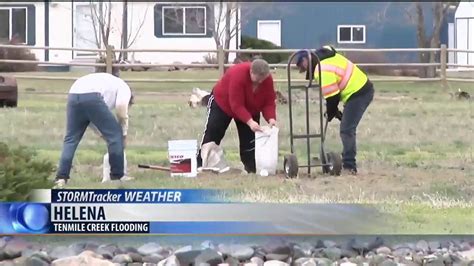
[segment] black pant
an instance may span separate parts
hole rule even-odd
[[[215,142],[218,146],[220,144],[231,121],[232,121],[232,117],[228,116],[216,103],[212,94],[209,99],[207,109],[208,107],[207,117],[204,134],[201,145],[211,142]],[[240,145],[239,144],[240,158],[247,172],[252,173],[256,173],[255,154],[255,134],[246,123],[240,121],[235,118],[235,122],[237,127]],[[198,168],[202,166],[201,150],[199,150],[197,156],[197,160]],[[256,114],[253,118],[258,124],[260,119],[260,115]]]
[[[356,144],[356,130],[366,110],[371,103],[374,97],[374,89],[372,83],[367,82],[361,90],[357,93],[352,95],[344,106],[344,110],[340,127],[340,135],[343,145],[343,151],[342,155],[343,159],[343,167],[349,169],[357,169],[356,158],[357,151]]]

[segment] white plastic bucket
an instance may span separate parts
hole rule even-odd
[[[197,152],[197,140],[172,140],[168,142],[168,155],[170,164],[171,172],[171,176],[192,177],[197,177],[197,160],[196,156]]]

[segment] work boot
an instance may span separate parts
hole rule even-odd
[[[127,175],[124,176],[119,180],[124,181],[130,181],[135,180],[135,178]]]
[[[53,187],[53,189],[60,189],[65,187],[67,183],[67,179],[61,178],[56,178],[54,183],[56,184]]]
[[[122,178],[118,179],[113,179],[108,182],[113,185],[116,189],[123,189],[124,187],[124,183],[135,179],[134,177],[129,177],[131,176],[124,175]]]
[[[118,179],[102,181],[102,183],[110,182],[113,183],[118,183],[130,181],[135,180],[135,178],[130,176],[124,175],[122,178]]]

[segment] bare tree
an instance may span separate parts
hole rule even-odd
[[[210,12],[205,16],[199,12],[193,13],[187,11],[182,13],[177,12],[180,8],[179,4],[172,12],[173,8],[169,8],[170,12],[164,13],[162,15],[168,23],[172,23],[177,25],[183,27],[183,31],[187,31],[187,27],[196,27],[204,29],[208,32],[212,32],[212,37],[215,43],[217,49],[220,45],[225,49],[229,49],[231,40],[235,37],[238,32],[240,23],[239,12],[241,8],[241,4],[237,2],[226,2],[221,1],[217,2],[209,2],[205,5]],[[228,54],[226,52],[224,62],[228,63]],[[188,21],[192,21],[196,25],[191,25]],[[212,56],[208,56],[208,60],[212,60]]]
[[[236,35],[240,32],[241,27],[247,23],[247,17],[243,19],[241,14],[244,13],[249,17],[255,10],[261,13],[274,11],[275,7],[269,7],[267,2],[264,7],[264,3],[239,2],[235,1],[227,2],[221,0],[218,2],[208,2],[204,5],[209,11],[205,17],[203,13],[196,12],[191,14],[186,11],[179,13],[178,12],[181,8],[179,4],[168,7],[168,12],[164,12],[158,11],[167,23],[174,24],[178,28],[183,29],[183,33],[187,32],[187,27],[197,27],[201,29],[205,28],[207,32],[211,32],[217,49],[220,45],[225,49],[229,49],[233,38],[240,38]],[[225,53],[224,63],[228,63],[229,54]],[[212,60],[212,57],[208,55],[209,60]],[[259,6],[265,8],[258,8]],[[286,7],[285,11],[289,9]]]
[[[432,2],[431,7],[433,14],[431,35],[427,33],[425,25],[425,14],[427,5],[420,2],[414,2],[406,9],[406,13],[409,19],[416,27],[418,48],[439,48],[441,44],[440,41],[441,29],[448,11],[453,6],[457,6],[459,2],[457,2]],[[434,52],[419,52],[419,59],[420,63],[436,63],[437,54]],[[431,78],[436,76],[436,67],[430,67],[424,67],[420,68],[419,76],[423,78]]]
[[[97,48],[104,48],[110,45],[110,34],[115,27],[120,34],[120,49],[126,49],[130,47],[136,42],[145,22],[148,11],[148,4],[144,14],[140,14],[139,18],[134,15],[135,8],[129,9],[129,1],[123,1],[122,11],[121,26],[113,25],[112,12],[114,3],[110,0],[107,1],[97,2],[90,1],[90,9],[93,29],[95,34],[94,37]],[[127,52],[120,52],[118,59],[118,61],[127,60]],[[104,59],[105,55],[99,52],[100,61]],[[134,24],[136,22],[139,24],[136,28]],[[129,18],[131,18],[129,23]],[[137,3],[140,4],[144,3]]]
[[[285,15],[290,16],[295,14],[291,14],[291,3],[287,3],[284,5],[269,5],[268,3],[256,2],[225,2],[221,1],[218,3],[214,2],[209,4],[218,9],[215,13],[214,25],[208,25],[215,27],[211,29],[213,32],[213,36],[216,46],[217,47],[221,46],[225,49],[229,49],[230,43],[233,38],[235,38],[242,28],[249,23],[249,19],[258,12],[259,16],[268,13],[277,12],[281,15]],[[224,59],[225,63],[228,63],[228,53],[226,53]]]
[[[217,47],[221,46],[225,49],[229,49],[231,40],[240,32],[241,28],[249,22],[247,19],[257,12],[262,13],[275,11],[279,7],[271,6],[267,3],[247,2],[226,2],[221,1],[217,2],[212,2],[208,4],[214,9],[217,8],[217,12],[214,12],[215,15],[214,20],[214,25],[208,25],[213,33],[213,38]],[[225,53],[224,63],[228,63],[229,54]],[[286,12],[291,9],[287,7],[279,12]],[[243,14],[247,15],[244,17],[241,15]]]
[[[439,48],[441,44],[440,39],[441,31],[442,27],[445,22],[446,15],[450,8],[457,6],[458,2],[443,2],[414,2],[410,3],[406,2],[401,3],[391,2],[380,3],[380,9],[369,20],[372,26],[380,29],[389,24],[402,23],[408,26],[412,26],[416,30],[417,46],[419,48]],[[418,55],[420,63],[436,63],[439,54],[435,52],[420,52]],[[419,77],[436,77],[436,67],[428,66],[430,67],[420,67],[417,72]],[[392,21],[389,17],[389,11],[394,9],[398,9],[405,13],[407,19],[401,22],[398,18]],[[431,22],[432,28],[427,28],[426,17],[432,17]],[[424,16],[431,11],[432,16]]]
[[[187,32],[189,28],[197,28],[211,32],[217,49],[220,45],[225,49],[229,49],[231,41],[237,35],[241,21],[239,17],[240,11],[242,7],[241,3],[235,2],[226,2],[221,1],[217,2],[207,2],[205,6],[209,12],[205,16],[204,13],[198,12],[192,12],[188,11],[178,12],[181,8],[179,4],[174,7],[168,7],[168,12],[163,12],[162,15],[165,21],[174,24],[178,27],[182,27],[183,32]],[[228,53],[226,53],[224,62],[228,63]]]
[[[112,4],[110,0],[108,1],[100,2],[96,2],[90,1],[90,8],[92,24],[94,31],[94,36],[96,45],[99,49],[107,47],[109,44],[109,39],[111,30],[111,26]],[[105,57],[103,53],[99,53],[100,59]]]
[[[146,9],[143,14],[139,14],[138,16],[135,16],[135,8],[133,8],[134,3],[131,3],[132,7],[130,10],[129,7],[129,2],[126,0],[123,1],[122,24],[120,33],[121,37],[120,49],[127,49],[131,47],[136,41],[145,23],[149,7],[146,3]],[[119,56],[118,61],[127,60],[128,58],[128,52],[120,52]],[[134,23],[137,22],[138,26],[134,29]],[[132,18],[128,24],[128,17]],[[143,4],[142,2],[138,4]],[[134,20],[137,18],[137,21]]]
[[[218,14],[214,20],[214,25],[210,25],[208,26],[214,26],[214,28],[209,30],[212,30],[213,34],[213,38],[216,44],[216,48],[221,46],[225,49],[229,49],[231,40],[235,37],[239,29],[240,20],[237,16],[241,7],[240,3],[236,2],[226,2],[224,5],[223,1],[219,1],[218,6]],[[228,63],[229,54],[225,52],[224,62]],[[217,4],[213,2],[209,4],[214,6]],[[232,18],[235,18],[233,22],[232,24]]]

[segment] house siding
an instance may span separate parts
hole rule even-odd
[[[161,27],[161,22],[157,23],[156,19],[161,19],[161,15],[154,12],[155,8],[159,6],[155,3],[138,3],[132,3],[130,9],[134,9],[135,14],[143,14],[146,20],[135,43],[129,48],[134,49],[190,49],[216,49],[216,45],[212,35],[196,37],[198,36],[160,36],[159,31],[157,31],[157,27]],[[204,62],[204,58],[208,53],[171,52],[157,53],[158,52],[150,53],[136,52],[136,53],[129,53],[129,59],[133,58],[140,61],[164,64],[170,64],[176,62],[188,64],[194,62]],[[129,13],[129,22],[133,19]],[[214,14],[212,14],[212,20],[214,20]],[[137,22],[134,23],[136,26]]]
[[[361,3],[355,2],[282,2],[270,5],[269,3],[266,8],[271,8],[273,12],[260,12],[254,8],[243,9],[242,16],[246,20],[242,27],[242,35],[257,37],[257,20],[281,20],[282,47],[290,49],[313,48],[328,44],[338,47],[357,48],[413,48],[417,46],[416,26],[408,21],[406,9],[413,3],[365,2]],[[337,25],[366,25],[366,42],[362,44],[337,44]],[[425,7],[425,29],[432,29],[431,3],[423,3]],[[449,16],[443,25],[441,37],[442,43],[448,43],[448,31],[447,22],[453,19]],[[380,16],[377,21],[377,15],[380,15],[386,7],[385,16]]]
[[[474,2],[461,2],[455,15],[455,25],[456,29],[455,36],[455,47],[459,49],[465,49],[474,50]],[[474,53],[458,52],[454,54],[455,56],[456,63],[463,64],[474,65]]]
[[[53,2],[47,1],[45,2],[10,2],[6,4],[0,3],[0,6],[9,6],[28,7],[28,19],[35,22],[28,27],[28,44],[38,46],[65,47],[74,47],[77,42],[74,35],[77,26],[75,14],[77,6],[87,4],[86,2]],[[156,4],[183,5],[183,2],[129,2],[128,15],[128,30],[133,39],[141,19],[145,21],[131,49],[202,49],[209,50],[216,49],[216,45],[211,31],[205,36],[162,36],[156,31],[157,21],[154,10]],[[188,63],[197,62],[204,62],[204,57],[209,53],[181,53],[135,52],[137,53],[129,53],[129,59],[133,58],[143,62],[169,64],[176,62]],[[84,60],[89,61],[97,55],[81,56],[76,52],[57,50],[50,50],[48,55],[42,50],[34,49],[33,51],[39,60],[45,60],[57,62],[70,62],[74,60]],[[112,16],[112,28],[109,42],[116,48],[120,47],[122,2],[112,2],[113,7]],[[207,6],[211,28],[214,27],[215,16],[219,15],[216,6]],[[230,43],[231,50],[238,47],[239,41],[235,36]],[[196,5],[205,6],[209,3],[190,3],[185,5]],[[235,53],[231,53],[229,57],[232,61],[235,57]],[[48,13],[49,23],[45,24],[46,13]],[[96,48],[92,42],[87,48]],[[235,18],[232,18],[231,23],[235,23]],[[47,26],[48,36],[45,34]]]

